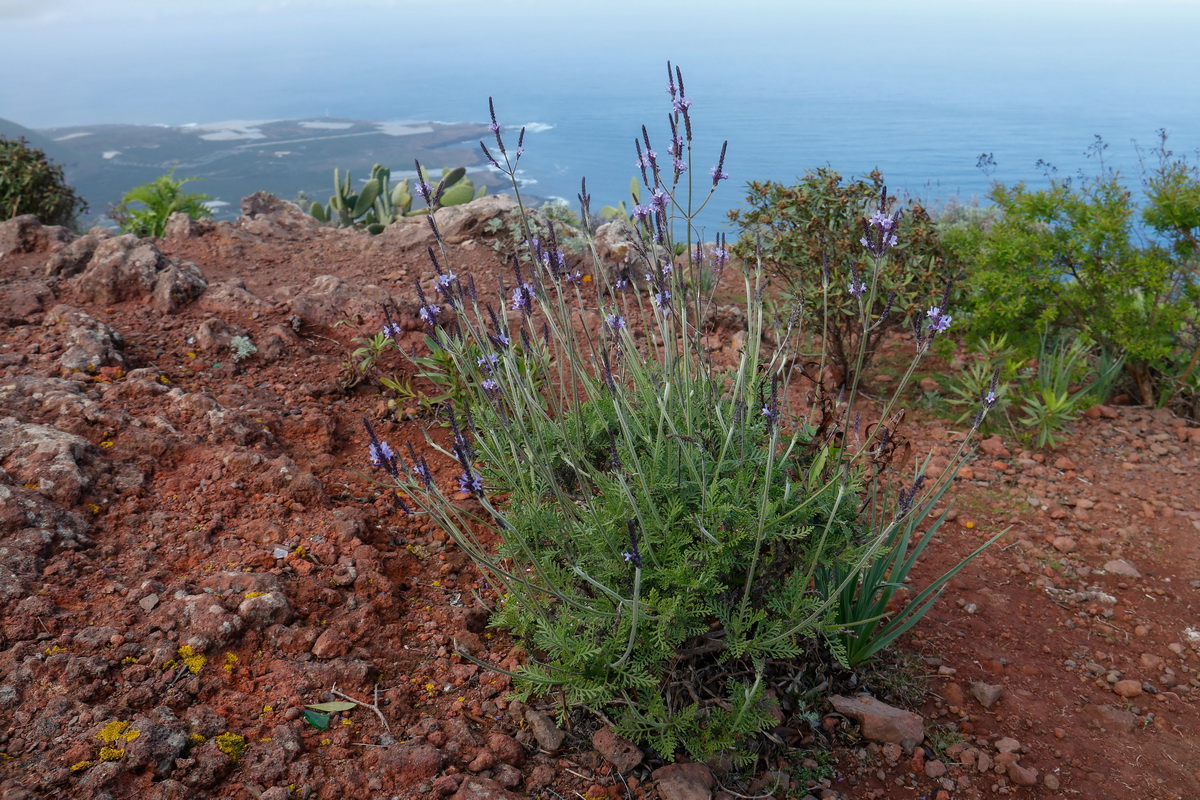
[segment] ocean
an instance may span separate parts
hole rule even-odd
[[[984,198],[991,181],[1045,183],[1042,159],[1063,175],[1094,174],[1102,165],[1085,153],[1098,135],[1108,143],[1103,166],[1119,169],[1133,185],[1139,178],[1139,147],[1146,156],[1163,128],[1173,151],[1194,156],[1200,148],[1200,52],[1200,3],[1181,0],[813,1],[794,0],[561,2],[557,0],[339,0],[210,0],[203,2],[46,0],[0,4],[0,116],[35,129],[107,123],[184,124],[321,117],[411,121],[485,122],[491,96],[512,150],[519,126],[528,126],[520,177],[537,196],[574,199],[584,175],[596,206],[627,199],[629,180],[637,173],[633,143],[645,123],[660,157],[668,147],[667,59],[681,66],[695,128],[692,175],[698,201],[706,195],[722,141],[729,141],[725,180],[700,218],[707,238],[727,226],[726,211],[742,203],[747,180],[791,181],[811,168],[828,165],[851,177],[882,169],[890,189],[933,203]],[[975,167],[981,153],[991,153],[997,166],[989,177]]]

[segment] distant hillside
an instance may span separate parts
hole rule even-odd
[[[52,137],[33,129],[27,128],[7,119],[0,118],[0,138],[15,140],[23,137],[30,146],[43,150],[49,159],[61,165],[66,169],[80,165],[83,156],[68,145],[55,141]]]
[[[177,178],[199,178],[187,190],[210,195],[217,218],[237,215],[241,198],[261,189],[291,201],[301,194],[326,203],[333,188],[333,169],[350,170],[356,180],[366,178],[375,162],[391,168],[396,181],[414,173],[414,158],[429,170],[460,166],[482,168],[482,159],[477,142],[489,133],[486,126],[472,123],[380,122],[335,119],[240,121],[185,126],[111,125],[76,126],[37,131],[0,119],[0,136],[23,136],[64,168],[68,182],[87,200],[93,213],[101,214],[130,189],[174,169]],[[477,185],[485,183],[494,190],[501,182],[483,169],[471,176]]]

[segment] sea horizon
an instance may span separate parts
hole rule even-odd
[[[583,176],[597,206],[626,201],[643,123],[660,154],[668,144],[667,60],[682,68],[695,129],[692,179],[705,192],[723,141],[729,141],[725,181],[700,221],[709,234],[730,229],[724,213],[742,203],[749,180],[792,182],[809,170],[828,166],[851,178],[880,168],[890,189],[930,202],[983,200],[992,182],[1045,184],[1039,160],[1057,166],[1057,176],[1095,175],[1102,166],[1086,153],[1098,134],[1109,144],[1104,163],[1136,183],[1143,154],[1157,145],[1157,130],[1167,129],[1169,148],[1196,161],[1200,139],[1200,52],[1187,33],[1200,27],[1200,4],[1165,0],[1061,0],[964,3],[916,0],[903,11],[877,0],[838,3],[749,0],[733,15],[721,4],[667,0],[652,7],[621,0],[603,6],[515,0],[450,0],[436,5],[395,0],[351,0],[334,10],[312,0],[159,4],[130,0],[114,11],[76,0],[50,0],[33,10],[0,9],[0,69],[13,76],[38,62],[36,74],[0,87],[0,116],[37,130],[115,123],[201,126],[231,121],[336,119],[487,123],[490,96],[512,149],[521,124],[528,127],[521,177],[540,197],[575,200]],[[975,167],[984,152],[996,161],[990,176]],[[72,57],[40,59],[47,51]]]

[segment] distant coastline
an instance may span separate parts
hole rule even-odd
[[[396,180],[415,175],[415,160],[435,173],[443,167],[467,166],[476,185],[487,184],[491,190],[508,186],[485,166],[477,141],[491,134],[484,124],[401,120],[376,121],[324,118],[292,120],[235,120],[177,126],[102,124],[34,130],[0,119],[0,134],[12,138],[22,135],[63,166],[68,180],[88,202],[93,216],[99,216],[131,188],[149,181],[173,169],[177,178],[199,178],[188,190],[209,195],[216,218],[232,218],[238,214],[240,198],[262,189],[289,200],[305,197],[325,203],[331,193],[334,168],[365,180],[376,162],[392,169]]]

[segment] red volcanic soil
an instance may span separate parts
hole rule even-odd
[[[424,346],[413,281],[431,285],[425,221],[402,222],[378,236],[319,227],[295,208],[258,196],[236,222],[199,225],[176,219],[164,240],[72,234],[22,218],[0,227],[0,800],[31,798],[649,798],[736,797],[945,798],[1200,798],[1200,495],[1196,488],[1200,428],[1163,410],[1099,407],[1054,452],[1029,452],[996,438],[983,443],[950,490],[955,510],[916,572],[928,581],[1000,529],[1004,537],[953,581],[933,611],[897,647],[912,655],[864,678],[862,689],[923,716],[926,740],[913,749],[876,741],[820,698],[812,724],[784,721],[800,734],[758,782],[702,765],[675,767],[612,740],[600,721],[579,711],[557,725],[555,700],[511,701],[509,678],[461,658],[459,648],[496,667],[514,668],[525,655],[504,632],[486,628],[485,589],[469,560],[435,526],[399,515],[372,481],[363,417],[393,442],[445,435],[432,416],[389,403],[376,382],[346,385],[351,340],[380,330],[379,302],[390,295],[401,308],[405,349]],[[492,287],[506,267],[481,229],[494,197],[444,222],[454,270]],[[928,418],[909,423],[909,439],[946,457],[955,445],[954,425]],[[364,703],[333,715],[325,731],[305,722],[304,706],[348,697]],[[438,480],[450,483],[459,469],[429,451]],[[235,360],[232,340],[248,336],[258,351]],[[710,342],[728,348],[738,331],[724,330]],[[883,357],[908,345],[897,337]]]

